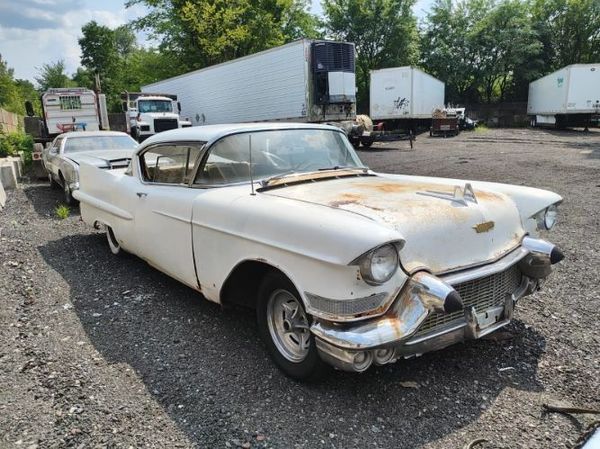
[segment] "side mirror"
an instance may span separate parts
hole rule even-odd
[[[128,108],[128,104],[125,100],[123,103],[122,101],[122,110],[123,112],[127,112]]]
[[[35,116],[35,113],[33,108],[33,104],[29,100],[25,102],[25,106],[26,112],[29,117],[31,117]]]
[[[178,102],[177,103],[178,112],[181,113],[181,104],[182,103]]]

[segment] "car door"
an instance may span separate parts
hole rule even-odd
[[[60,149],[64,140],[64,137],[57,137],[52,143],[50,147],[46,152],[45,166],[48,172],[52,174],[55,179],[58,179],[58,172],[60,153]]]
[[[135,228],[135,252],[149,263],[169,275],[194,288],[198,287],[193,257],[191,224],[192,218],[192,204],[199,191],[189,187],[190,178],[203,150],[203,145],[200,141],[193,143],[174,143],[153,145],[139,156],[140,177],[141,182],[136,193],[137,203],[134,214]]]

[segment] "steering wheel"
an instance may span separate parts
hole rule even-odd
[[[324,165],[318,161],[314,161],[308,160],[309,161],[304,161],[300,163],[293,167],[294,170],[299,171],[308,170],[306,171],[311,171],[311,169],[317,170],[323,167]]]
[[[262,151],[263,155],[268,159],[271,164],[277,168],[286,170],[291,168],[291,166],[288,161],[275,154],[268,152]]]

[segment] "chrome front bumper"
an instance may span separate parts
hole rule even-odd
[[[379,365],[393,362],[400,358],[406,358],[441,349],[464,340],[477,339],[489,334],[510,323],[513,315],[514,306],[519,299],[537,290],[540,281],[550,273],[550,257],[522,246],[495,263],[440,277],[443,281],[453,286],[483,279],[512,269],[517,270],[520,278],[510,291],[506,292],[501,300],[489,303],[485,301],[477,303],[481,308],[466,304],[463,311],[441,320],[442,324],[428,328],[426,321],[434,312],[415,295],[400,295],[387,313],[383,316],[356,323],[336,323],[325,321],[316,321],[311,327],[321,358],[338,369],[356,372],[364,371],[373,363]]]

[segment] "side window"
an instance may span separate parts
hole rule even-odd
[[[248,135],[244,134],[240,134],[225,138],[215,144],[212,148],[204,166],[198,173],[195,182],[201,184],[222,184],[246,181],[250,179],[248,143]],[[253,163],[256,162],[257,154],[255,151]]]
[[[142,169],[142,174],[145,181],[164,184],[188,184],[194,170],[195,164],[203,148],[203,143],[196,143],[194,144],[181,144],[163,145],[152,147],[141,155],[140,165]]]

